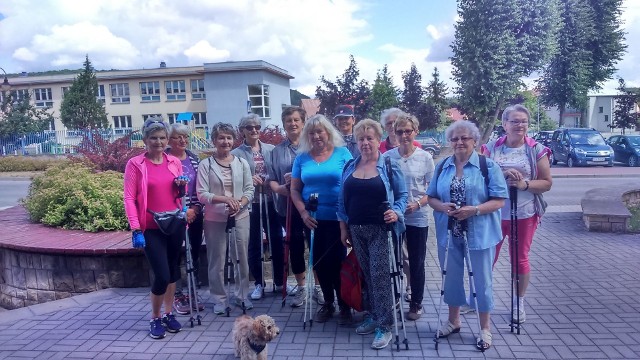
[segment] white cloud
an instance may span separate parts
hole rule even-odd
[[[184,55],[187,56],[192,64],[201,64],[207,62],[214,62],[223,61],[229,58],[230,54],[228,50],[214,48],[207,40],[201,40],[189,48],[184,51]]]
[[[12,55],[15,59],[22,60],[22,61],[31,62],[35,60],[37,56],[37,54],[36,54],[30,50],[24,47],[23,47],[16,49]]]

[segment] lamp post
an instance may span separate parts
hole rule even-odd
[[[0,70],[2,70],[4,74],[4,79],[1,86],[0,87],[3,93],[9,90],[11,86],[8,80],[7,74],[5,70],[4,69],[0,67]]]

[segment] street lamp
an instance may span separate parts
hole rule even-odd
[[[2,84],[0,87],[3,93],[9,90],[11,86],[8,80],[7,74],[5,70],[4,69],[0,67],[0,70],[2,70],[4,74],[4,79]]]

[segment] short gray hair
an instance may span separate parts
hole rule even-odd
[[[354,137],[358,138],[357,137],[368,129],[372,129],[379,141],[382,139],[383,131],[382,126],[377,121],[367,118],[362,120],[355,125],[354,130]]]
[[[300,143],[298,151],[300,153],[310,152],[311,148],[311,144],[308,139],[311,129],[318,127],[322,127],[327,132],[329,143],[336,147],[340,147],[345,145],[343,137],[328,119],[323,114],[318,114],[313,116],[306,121],[300,136]]]
[[[516,104],[510,106],[506,108],[505,109],[502,114],[502,120],[503,126],[506,121],[507,121],[510,114],[510,113],[515,112],[521,112],[526,114],[527,116],[527,120],[530,120],[531,116],[530,111],[524,106],[520,104]]]
[[[387,122],[391,116],[396,115],[394,116],[399,116],[403,114],[405,112],[398,108],[390,108],[382,111],[380,118],[380,122],[383,127],[385,127]]]
[[[419,131],[419,120],[413,115],[405,113],[399,115],[398,116],[394,124],[394,131],[396,131],[398,127],[403,125],[406,123],[410,124],[412,128],[416,133],[416,135]]]
[[[235,141],[237,137],[237,133],[235,128],[230,124],[226,123],[217,123],[213,125],[211,135],[211,140],[213,143],[218,136],[218,135],[223,134],[227,134],[231,135],[234,141]]]
[[[449,142],[453,133],[460,130],[465,130],[473,138],[476,143],[479,142],[481,136],[478,128],[473,122],[466,120],[457,120],[452,123],[445,131],[445,137]]]
[[[153,132],[164,130],[168,138],[168,132],[167,123],[164,123],[162,116],[149,116],[145,121],[142,128],[143,139],[147,139]]]
[[[188,136],[191,132],[189,127],[187,125],[180,123],[175,123],[171,125],[170,125],[168,133],[169,138],[175,134],[184,135]]]
[[[243,128],[248,125],[257,123],[258,125],[261,124],[261,120],[260,116],[254,113],[253,113],[245,115],[241,118],[238,127],[242,129]]]

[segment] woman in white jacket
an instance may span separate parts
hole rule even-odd
[[[250,168],[246,160],[230,154],[237,133],[231,124],[219,123],[212,128],[212,141],[216,151],[214,155],[202,161],[199,166],[196,189],[198,198],[205,206],[204,221],[205,238],[207,249],[209,288],[214,301],[213,311],[217,314],[224,314],[227,297],[224,286],[224,274],[225,256],[227,248],[227,237],[225,231],[229,217],[235,217],[235,235],[236,244],[231,244],[229,252],[232,259],[239,259],[240,274],[235,273],[238,294],[230,296],[229,303],[240,306],[244,300],[245,308],[250,309],[254,306],[247,297],[249,293],[249,281],[247,255],[249,232],[250,225],[248,208],[253,198],[254,187]],[[238,295],[244,295],[244,299]]]

